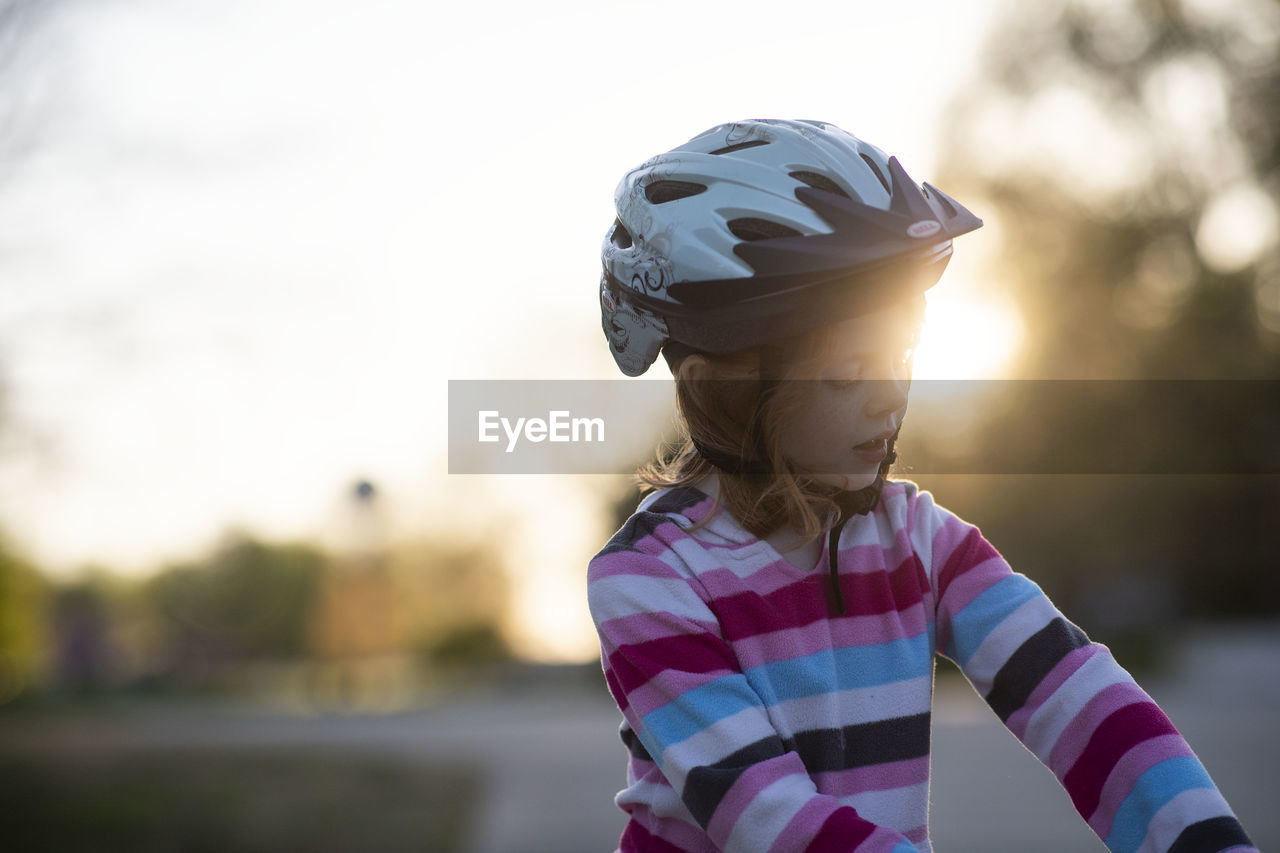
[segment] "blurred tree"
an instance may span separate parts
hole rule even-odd
[[[510,648],[499,632],[497,626],[484,624],[471,624],[456,627],[445,631],[442,635],[425,645],[422,651],[436,667],[472,669],[508,662],[512,656]]]
[[[119,628],[122,612],[121,604],[131,584],[114,578],[100,568],[88,567],[76,578],[53,584],[49,617],[52,687],[81,697],[122,686],[130,676],[125,651],[120,644]]]
[[[199,676],[205,670],[248,661],[299,658],[307,653],[309,620],[314,598],[328,561],[324,554],[306,545],[275,545],[238,535],[231,538],[206,559],[166,568],[148,582],[149,597],[161,623],[162,653],[171,669]]]
[[[46,584],[33,567],[17,555],[4,538],[0,535],[0,705],[7,703],[33,687],[40,667],[45,639],[44,613],[47,594]]]
[[[493,542],[456,542],[425,540],[401,545],[391,555],[391,567],[406,608],[411,642],[423,662],[443,666],[498,662],[510,658],[511,652],[504,638],[504,630],[509,618],[509,584],[501,552]]]
[[[1006,4],[1006,16],[988,43],[981,71],[949,109],[941,185],[986,218],[1000,245],[990,276],[1019,303],[1028,331],[1020,369],[1022,377],[1109,380],[1117,396],[1135,395],[1139,379],[1274,380],[1280,377],[1280,6],[1273,0],[1060,0],[1048,3]],[[1159,597],[1199,616],[1280,613],[1280,585],[1262,537],[1279,515],[1276,476],[1241,477],[994,478],[973,484],[965,499],[999,548],[1028,571],[1046,574],[1050,591],[1085,603],[1101,582],[1173,584],[1174,593]],[[1008,406],[996,410],[983,432],[987,454],[1048,443],[1085,473],[1117,427],[1191,458],[1211,457],[1226,470],[1273,470],[1280,425],[1280,398],[1262,392],[1251,406],[1252,423],[1233,425],[1233,441],[1206,442],[1229,414],[1210,405],[1185,405],[1175,416],[1138,404],[1127,409],[1123,423],[1097,424],[1098,413],[1049,396],[1019,409],[1017,383],[1011,383]]]
[[[1022,362],[1027,376],[1089,378],[1275,378],[1280,372],[1280,146],[1280,60],[1280,7],[1267,0],[1241,0],[1221,4],[1188,0],[1121,0],[1009,5],[1009,17],[989,42],[982,76],[953,103],[947,122],[945,182],[981,202],[994,215],[1001,239],[1001,282],[1012,291],[1034,329]]]

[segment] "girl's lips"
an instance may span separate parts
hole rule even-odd
[[[880,462],[887,454],[887,440],[882,438],[878,438],[856,445],[853,449],[858,458],[867,462]]]
[[[870,449],[877,445],[885,445],[889,439],[893,436],[895,431],[886,431],[859,444],[855,445],[855,449]]]

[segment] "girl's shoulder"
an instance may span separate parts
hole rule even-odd
[[[886,517],[893,529],[910,529],[914,524],[922,508],[926,510],[932,506],[932,496],[928,491],[922,490],[914,481],[893,479],[885,482],[881,492],[881,498],[875,514]]]
[[[665,613],[696,621],[710,622],[704,591],[699,581],[700,572],[714,565],[715,557],[700,539],[704,529],[693,530],[711,511],[715,499],[697,490],[687,487],[660,490],[645,497],[633,513],[600,551],[589,561],[587,569],[587,598],[592,617],[598,626],[617,620],[644,620],[646,613]]]
[[[893,479],[885,482],[881,495],[881,501],[879,509],[890,517],[896,526],[913,527],[923,523],[929,523],[941,516],[953,515],[938,503],[932,493],[910,480]]]
[[[709,495],[692,486],[683,486],[670,488],[657,489],[644,496],[638,503],[636,514],[645,512],[669,516],[673,518],[689,518],[690,514],[697,518],[705,515],[705,511],[698,513],[699,505],[710,501]]]
[[[629,555],[634,558],[656,557],[672,564],[687,562],[693,553],[721,546],[737,546],[751,543],[754,537],[735,523],[728,512],[717,506],[714,498],[691,486],[684,486],[657,490],[646,495],[639,503],[636,510],[591,561],[593,566],[616,555]]]
[[[917,552],[923,554],[932,551],[933,545],[940,533],[946,531],[960,536],[972,526],[938,503],[932,493],[911,480],[890,480],[885,483],[877,513],[884,518],[893,536],[904,535],[911,541]]]
[[[964,553],[976,558],[999,554],[984,537],[978,526],[962,518],[937,502],[933,494],[910,480],[886,481],[880,510],[888,518],[894,538],[904,539],[928,569],[939,568],[956,553]]]

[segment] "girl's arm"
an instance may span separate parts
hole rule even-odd
[[[1092,643],[1084,633],[1060,614],[1035,583],[1016,573],[976,529],[933,503],[928,493],[918,493],[912,509],[912,538],[929,568],[936,599],[937,649],[957,664],[1003,722],[1059,779],[1084,819],[1109,849],[1117,853],[1241,851],[1254,850],[1245,832],[1198,759],[1164,713],[1101,644]]]
[[[847,851],[851,853],[916,853],[916,849],[901,833],[863,820],[854,809],[818,792],[797,753],[786,748],[771,722],[763,700],[747,681],[710,608],[697,592],[696,584],[656,556],[630,549],[602,553],[592,561],[589,572],[589,604],[602,641],[604,669],[610,689],[632,730],[694,818],[718,848],[727,851]]]

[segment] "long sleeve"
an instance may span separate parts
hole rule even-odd
[[[1060,614],[1036,584],[1014,572],[978,530],[938,506],[922,491],[912,507],[912,540],[927,557],[936,601],[937,649],[956,663],[1010,731],[1054,773],[1089,826],[1114,853],[1204,853],[1255,849],[1199,760],[1163,712],[1101,644],[1096,644]]]
[[[592,561],[589,572],[589,604],[601,639],[604,670],[611,691],[644,753],[652,760],[714,846],[724,851],[845,851],[861,853],[915,853],[916,847],[899,832],[865,821],[854,809],[818,792],[799,754],[788,746],[771,722],[768,707],[743,671],[698,580],[682,570],[674,553],[648,538],[636,548],[605,550]],[[700,849],[695,838],[686,846],[656,846],[652,849]]]

